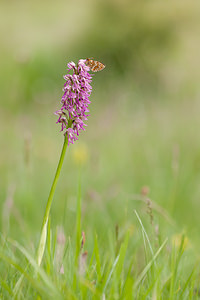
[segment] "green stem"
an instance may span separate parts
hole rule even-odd
[[[37,256],[36,261],[37,259],[37,263],[40,267],[45,249],[47,233],[47,228],[50,211],[51,206],[57,183],[59,178],[60,173],[63,163],[67,147],[68,144],[68,140],[67,135],[66,133],[63,146],[60,158],[55,175],[51,188],[48,199],[47,203],[43,220],[43,223],[40,238],[39,244],[37,252]]]

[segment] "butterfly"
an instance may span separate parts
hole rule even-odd
[[[87,58],[85,62],[85,63],[91,70],[91,71],[95,72],[103,70],[105,67],[106,66],[102,63],[98,61],[96,61],[92,59]]]

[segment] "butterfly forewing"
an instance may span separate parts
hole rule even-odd
[[[92,60],[94,59],[89,59],[87,58],[85,62],[85,63],[89,68],[90,66],[91,71],[95,72],[103,70],[105,67],[106,66],[102,63],[98,61]]]

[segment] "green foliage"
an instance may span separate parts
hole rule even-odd
[[[184,236],[182,236],[179,247],[170,244],[166,239],[159,248],[155,249],[155,253],[152,258],[148,259],[147,265],[138,274],[134,268],[135,263],[130,263],[135,256],[135,250],[131,254],[127,251],[131,243],[129,229],[122,240],[120,249],[116,256],[111,255],[107,258],[103,256],[99,257],[100,249],[99,249],[97,237],[93,238],[95,244],[89,265],[83,258],[83,253],[79,253],[79,263],[71,264],[71,261],[76,261],[76,243],[74,243],[74,248],[68,245],[64,256],[58,251],[54,253],[52,244],[48,245],[46,253],[47,262],[42,267],[38,267],[36,261],[28,251],[16,241],[8,240],[8,247],[12,246],[19,251],[11,254],[5,252],[5,250],[0,252],[1,262],[1,288],[0,293],[2,299],[6,299],[7,295],[19,299],[35,297],[38,299],[47,299],[52,296],[55,299],[100,299],[104,297],[107,299],[129,299],[133,297],[137,299],[146,299],[146,297],[156,297],[156,299],[183,299],[189,295],[195,295],[196,291],[195,275],[194,268],[190,274],[185,276],[180,270],[184,264],[181,257],[185,255],[184,244]],[[19,257],[20,252],[26,259],[26,263],[19,262]],[[56,262],[58,255],[62,255],[59,268],[56,267]],[[56,248],[58,249],[61,245],[57,238]],[[5,269],[8,264],[10,272]],[[62,264],[63,272],[59,271]],[[70,256],[70,261],[66,257]],[[48,236],[48,244],[50,239]],[[166,249],[170,246],[170,250]],[[168,278],[166,282],[164,278]],[[144,229],[142,224],[142,231]],[[49,269],[49,262],[51,266]]]
[[[95,55],[105,60],[109,68],[109,75],[112,74],[127,78],[132,79],[136,82],[151,86],[151,89],[155,83],[158,85],[160,71],[167,56],[170,56],[176,45],[175,41],[176,37],[174,29],[175,20],[170,14],[168,18],[160,18],[167,6],[162,6],[158,7],[155,1],[148,3],[145,1],[130,1],[122,1],[113,6],[113,1],[101,1],[96,5],[94,13],[94,21],[93,25],[82,42],[82,46],[81,50],[86,55]]]

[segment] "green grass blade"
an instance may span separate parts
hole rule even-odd
[[[173,297],[174,292],[177,279],[178,265],[179,267],[180,260],[184,251],[184,242],[185,238],[183,234],[181,241],[181,242],[178,253],[177,258],[175,256],[175,246],[172,252],[172,254],[171,269],[172,273],[170,285],[170,299],[174,298]]]
[[[127,274],[126,279],[124,283],[122,292],[121,297],[122,299],[126,298],[124,299],[132,299],[133,292],[133,288],[134,280],[132,275],[131,277],[131,273],[133,266],[134,259],[133,261],[133,258],[130,264],[129,263],[129,268]]]
[[[103,294],[104,294],[111,278],[113,273],[115,269],[119,259],[119,255],[118,255],[115,260],[112,266],[112,268],[109,274],[107,279],[103,290]]]
[[[78,263],[78,259],[80,251],[81,234],[81,179],[79,176],[78,192],[77,199],[77,203],[76,214],[77,212],[76,219],[76,250],[75,262],[76,266]]]
[[[141,226],[142,230],[142,231],[144,234],[148,243],[152,256],[153,258],[154,255],[153,250],[151,245],[150,240],[146,231],[140,218],[136,210],[134,210],[134,211],[139,222]],[[155,263],[156,265],[156,262]]]
[[[160,247],[155,254],[152,259],[147,265],[141,273],[136,281],[134,285],[134,289],[136,289],[138,285],[139,285],[141,281],[147,273],[158,256],[163,248],[167,242],[168,238],[166,238],[162,245]]]
[[[46,268],[47,274],[50,274],[52,265],[51,266],[52,259],[51,248],[52,240],[51,223],[51,218],[49,217],[47,232],[47,236],[46,249],[47,254],[46,261]]]
[[[24,278],[24,274],[20,274],[22,275],[20,277],[15,285],[14,289],[13,290],[14,298],[15,298],[19,291],[22,284]],[[29,265],[30,264],[28,264],[25,269],[26,271],[28,269]]]
[[[41,278],[45,284],[47,288],[51,291],[52,295],[54,295],[58,297],[58,298],[60,297],[60,293],[58,291],[55,287],[53,283],[47,275],[44,270],[40,268],[34,258],[29,254],[27,250],[16,241],[12,240],[9,240],[11,244],[19,250],[27,259],[34,269],[36,273],[40,275]],[[23,271],[22,272],[23,274]]]
[[[76,290],[77,279],[78,263],[79,256],[80,252],[81,234],[81,173],[79,175],[78,190],[77,199],[76,216],[76,246],[75,257],[74,270],[73,286],[73,290]],[[79,171],[81,172],[81,170]]]
[[[6,262],[11,266],[13,267],[20,272],[23,276],[24,277],[29,281],[33,288],[39,292],[42,295],[48,297],[46,296],[50,296],[49,293],[49,289],[45,289],[44,284],[40,283],[37,279],[35,279],[31,276],[17,263],[11,258],[3,253],[1,251],[0,254],[0,258]],[[21,294],[21,290],[19,288],[17,291],[18,293],[13,294],[13,299],[15,299],[18,295],[19,294]]]
[[[119,259],[116,267],[115,274],[115,282],[120,283],[120,287],[121,286],[123,282],[122,281],[122,273],[125,257],[128,245],[129,239],[129,233],[128,231],[125,237],[125,239],[120,248],[119,255]],[[119,292],[121,292],[120,290]]]
[[[0,279],[0,287],[8,292],[11,297],[12,295],[13,300],[14,298],[14,294],[12,290],[8,284],[6,282],[1,279],[1,276]]]
[[[99,248],[98,244],[97,235],[95,235],[95,241],[94,250],[96,261],[96,269],[98,282],[100,282],[101,278],[102,274],[101,276],[101,265],[100,261]]]
[[[197,267],[194,267],[187,280],[185,283],[183,288],[182,289],[181,293],[179,297],[179,299],[182,299],[183,295],[185,292],[187,288],[188,287],[193,275],[196,268]]]

